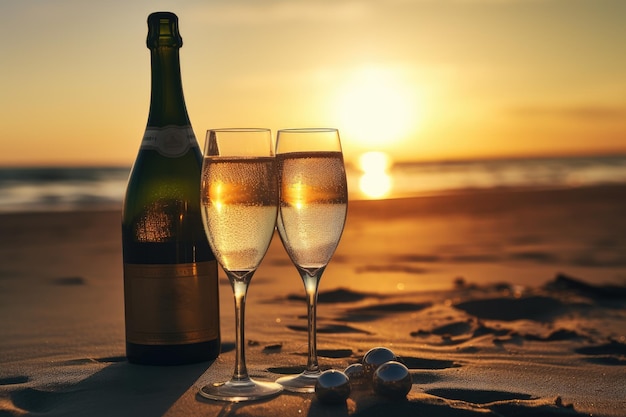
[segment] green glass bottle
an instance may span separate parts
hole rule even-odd
[[[174,13],[159,12],[149,15],[147,45],[151,53],[151,94],[150,109],[146,130],[130,174],[123,207],[122,226],[126,339],[126,355],[131,363],[170,365],[206,361],[216,358],[220,351],[219,309],[217,263],[209,245],[203,227],[200,208],[200,176],[202,156],[189,119],[183,95],[179,55],[182,39],[178,31],[178,18]]]

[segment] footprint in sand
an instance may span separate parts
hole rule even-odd
[[[531,341],[542,341],[549,342],[554,341],[577,340],[587,339],[588,337],[577,332],[572,330],[563,329],[559,329],[553,331],[549,334],[545,336],[533,334],[529,333],[524,335],[524,339]]]
[[[454,336],[458,336],[470,333],[474,327],[471,322],[465,321],[458,321],[439,326],[429,331],[433,334],[441,336],[447,336],[451,337]]]
[[[271,367],[267,369],[267,371],[275,374],[284,375],[292,375],[299,374],[305,371],[307,367],[303,366],[286,366],[284,367]]]
[[[332,333],[355,333],[371,335],[371,333],[367,331],[350,326],[346,325],[332,324],[317,326],[317,333],[331,334]],[[292,325],[288,325],[287,328],[294,331],[307,332],[308,328],[305,326]]]
[[[589,414],[581,414],[575,411],[572,404],[564,404],[561,398],[552,399],[535,397],[529,394],[504,391],[490,390],[480,390],[445,388],[438,388],[436,389],[426,390],[425,393],[447,400],[456,401],[463,401],[468,406],[477,411],[491,410],[495,415],[504,417],[523,416],[528,415],[550,417],[565,416],[565,415],[574,417],[581,416],[586,416]],[[448,412],[444,414],[448,417]]]
[[[7,385],[15,385],[25,383],[29,381],[31,379],[27,376],[19,375],[18,376],[14,376],[2,378],[0,378],[0,386]]]
[[[564,405],[560,398],[555,399],[534,399],[529,394],[492,391],[445,389],[439,389],[426,392],[438,398],[437,402],[422,399],[406,401],[391,401],[373,405],[350,415],[354,417],[394,416],[434,416],[457,417],[491,416],[495,415],[503,417],[531,416],[555,417],[562,416],[581,417],[585,415],[576,412],[571,405]]]
[[[262,350],[263,353],[270,354],[274,354],[279,353],[282,351],[282,347],[283,347],[282,343],[275,343],[273,344],[265,345]]]
[[[337,359],[345,358],[349,358],[353,356],[353,351],[350,349],[317,349],[318,356]]]
[[[427,337],[433,335],[441,337],[445,345],[460,344],[470,339],[468,338],[481,336],[485,334],[494,334],[498,331],[479,324],[473,319],[467,320],[459,320],[448,323],[429,329],[421,329],[411,332],[409,336],[416,337]]]
[[[478,318],[483,319],[504,321],[527,320],[531,320],[541,322],[549,322],[554,318],[566,312],[567,310],[562,302],[552,297],[540,296],[531,296],[521,298],[503,297],[474,300],[459,303],[453,306]]]
[[[361,301],[369,297],[377,296],[377,294],[362,293],[343,288],[339,288],[334,290],[320,292],[318,295],[318,304],[331,303],[348,303]],[[304,302],[306,299],[304,295],[298,294],[292,294],[287,296],[287,299],[293,301],[300,301]]]
[[[610,342],[605,344],[599,345],[582,347],[575,350],[576,353],[590,356],[592,357],[585,359],[589,362],[603,365],[620,366],[626,366],[626,345],[615,341]]]
[[[379,304],[357,308],[347,310],[346,314],[340,318],[341,320],[351,322],[360,322],[373,321],[381,318],[381,315],[400,313],[415,312],[420,311],[431,306],[431,303],[415,303],[400,302],[396,303]]]
[[[534,398],[531,395],[527,394],[503,391],[487,390],[481,390],[436,388],[424,391],[428,394],[451,400],[459,400],[475,404],[486,404],[500,401],[523,400],[529,400]]]
[[[460,367],[461,365],[457,364],[453,361],[449,360],[442,360],[402,356],[401,360],[409,369],[414,370],[436,370],[452,368]]]

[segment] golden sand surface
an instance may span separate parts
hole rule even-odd
[[[318,416],[485,416],[541,415],[546,416],[624,416],[626,398],[626,187],[604,187],[561,190],[505,190],[392,200],[351,201],[342,240],[321,281],[318,311],[318,345],[320,366],[340,370],[357,361],[373,346],[386,346],[404,359],[414,383],[405,401],[392,401],[374,394],[369,387],[354,387],[345,405],[327,406],[310,394],[285,393],[268,400],[251,403],[224,403],[201,399],[196,392],[202,384],[230,377],[234,361],[234,314],[230,286],[220,274],[222,354],[215,362],[176,367],[132,366],[125,361],[120,216],[118,211],[3,214],[0,222],[0,415],[91,416],[161,415],[236,416],[299,415]],[[252,376],[267,381],[302,370],[306,360],[306,314],[302,284],[276,236],[248,292],[246,327],[248,367]]]

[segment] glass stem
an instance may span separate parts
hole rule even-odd
[[[308,359],[305,373],[319,373],[319,368],[317,354],[317,327],[316,323],[317,319],[316,315],[317,305],[318,289],[322,271],[318,270],[315,274],[311,274],[304,272],[302,274],[302,279],[305,287],[307,306],[308,334]]]
[[[249,379],[249,377],[246,365],[245,352],[245,331],[244,333],[245,326],[244,322],[245,318],[245,307],[246,295],[249,282],[231,278],[231,285],[233,290],[235,306],[236,334],[236,353],[234,374],[232,379],[238,381],[244,381]]]

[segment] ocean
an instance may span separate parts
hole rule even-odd
[[[610,155],[612,156],[475,160],[462,161],[398,163],[386,168],[363,173],[356,165],[347,164],[349,195],[351,199],[395,198],[449,193],[463,191],[512,188],[542,188],[547,189],[614,184],[626,184],[626,155]],[[0,167],[0,213],[43,211],[99,210],[121,208],[130,167]]]

